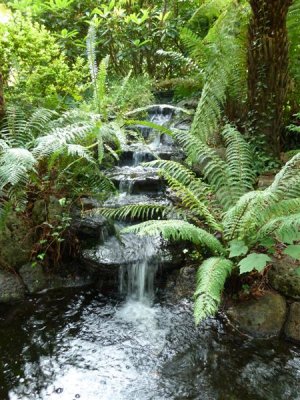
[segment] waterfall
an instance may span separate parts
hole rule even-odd
[[[126,294],[128,299],[150,305],[154,298],[154,281],[158,265],[157,260],[155,260],[155,256],[157,249],[157,239],[156,241],[150,238],[142,238],[142,246],[140,246],[141,256],[141,260],[125,265],[120,268],[119,287],[120,292],[122,295]]]

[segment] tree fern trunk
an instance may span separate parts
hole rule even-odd
[[[248,101],[249,113],[251,124],[251,133],[256,136],[263,135],[265,140],[267,152],[274,156],[279,157],[280,153],[280,139],[283,123],[283,110],[286,98],[288,83],[288,57],[289,45],[287,33],[286,22],[287,12],[293,0],[250,0],[250,4],[253,12],[249,27],[248,66]]]

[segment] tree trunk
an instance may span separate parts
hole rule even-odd
[[[1,72],[0,75],[0,120],[1,120],[5,113],[5,106],[4,97],[3,84],[3,80]]]
[[[250,4],[252,9],[252,15],[249,27],[248,64],[248,104],[251,134],[257,137],[262,136],[264,140],[266,151],[273,156],[279,157],[280,153],[280,141],[283,125],[283,114],[289,82],[288,73],[288,69],[289,57],[288,59],[289,45],[286,24],[287,12],[293,0],[250,0]]]

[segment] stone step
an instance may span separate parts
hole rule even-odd
[[[104,202],[103,207],[112,207],[110,208],[125,206],[127,205],[146,204],[169,205],[172,202],[165,197],[164,193],[146,194],[135,194],[119,193],[119,194],[110,198]]]
[[[134,167],[126,166],[123,167],[117,167],[109,171],[107,175],[121,192],[129,193],[131,194],[160,192],[163,190],[164,184],[162,179],[157,173],[157,168],[138,166]]]
[[[154,264],[158,264],[167,268],[171,265],[176,265],[181,262],[182,254],[177,254],[172,247],[172,249],[159,237],[142,237],[131,233],[120,235],[120,239],[116,237],[111,237],[103,245],[96,245],[90,248],[84,249],[82,253],[82,260],[89,268],[90,272],[99,272],[104,271],[108,273],[116,274],[121,266],[128,265],[135,263],[141,262],[145,260],[145,252],[150,241],[155,250],[149,258],[149,261]]]

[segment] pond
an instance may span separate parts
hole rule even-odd
[[[292,345],[278,340],[253,340],[234,331],[217,319],[212,319],[195,329],[192,314],[192,304],[185,299],[175,304],[169,303],[162,293],[157,295],[153,305],[148,301],[101,294],[94,288],[82,289],[71,289],[42,293],[17,306],[12,306],[1,311],[2,318],[0,330],[1,356],[0,399],[17,399],[28,400],[45,399],[62,400],[175,400],[193,399],[210,400],[215,399],[242,400],[295,400],[300,399],[299,383],[300,373],[300,351]]]

